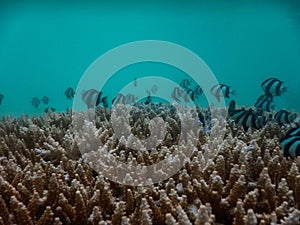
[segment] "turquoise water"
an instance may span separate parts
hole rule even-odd
[[[300,5],[295,1],[239,1],[230,1],[223,1],[166,1],[162,4],[158,1],[126,1],[91,3],[87,5],[79,2],[71,5],[64,2],[44,3],[33,2],[25,4],[17,1],[10,3],[0,3],[0,93],[4,94],[3,102],[0,106],[0,115],[42,114],[44,107],[33,108],[31,104],[31,98],[37,96],[41,98],[45,95],[51,99],[48,106],[64,111],[73,104],[64,97],[64,90],[70,86],[76,88],[78,81],[92,62],[109,50],[125,43],[142,40],[161,40],[173,42],[188,48],[197,54],[204,60],[214,73],[219,82],[232,86],[236,93],[234,97],[238,105],[253,105],[257,97],[262,94],[260,83],[267,78],[274,77],[284,81],[289,90],[282,96],[275,99],[277,109],[284,108],[300,111],[299,97],[300,69]],[[169,77],[176,76],[175,81],[180,82],[181,75],[172,68],[165,66],[160,67],[156,65],[152,69],[148,66],[139,66],[127,73],[123,73],[122,78],[116,74],[105,87],[105,93],[112,99],[121,87],[132,81],[136,77],[141,77],[151,73]],[[164,88],[157,84],[160,91]]]

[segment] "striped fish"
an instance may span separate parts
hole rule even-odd
[[[2,104],[4,96],[3,94],[0,94],[0,106]]]
[[[200,87],[201,86],[197,84],[194,89],[195,95],[196,98],[200,96],[202,93],[203,95],[203,89]]]
[[[123,94],[119,93],[112,101],[112,104],[131,104],[135,103],[138,98],[132,94],[127,94],[125,97]]]
[[[231,100],[229,104],[228,111],[228,115],[231,115],[236,109],[236,104],[235,100]]]
[[[179,87],[182,87],[184,89],[189,89],[191,84],[192,80],[188,79],[185,79],[181,81],[179,85],[181,86]]]
[[[43,96],[43,98],[41,100],[42,103],[47,105],[49,102],[49,98],[47,96]]]
[[[89,107],[87,108],[92,108],[99,105],[100,103],[104,103],[103,105],[105,105],[106,100],[107,102],[107,97],[101,98],[102,94],[102,92],[100,92],[94,89],[90,89],[86,91],[83,91],[82,95],[82,99],[84,103]]]
[[[194,90],[190,89],[189,88],[186,92],[186,94],[184,94],[184,98],[185,102],[189,102],[189,100],[188,95],[190,97],[192,101],[195,101],[196,96],[196,92]]]
[[[296,127],[291,129],[286,133],[286,136],[300,136],[300,127]]]
[[[184,92],[180,87],[175,87],[172,92],[171,97],[173,99],[177,102],[180,102],[180,99],[179,98],[183,96]]]
[[[33,97],[31,103],[33,107],[38,108],[39,104],[40,106],[40,101],[38,97],[34,97],[34,99]]]
[[[124,95],[120,93],[118,93],[116,97],[112,100],[112,104],[126,104],[126,99]]]
[[[273,103],[273,98],[266,95],[261,95],[257,100],[255,104],[255,107],[258,109],[262,109],[262,110],[270,112],[270,111],[275,109],[275,105]]]
[[[125,97],[125,103],[128,104],[132,104],[136,102],[136,97],[132,94],[127,94]]]
[[[213,86],[210,90],[211,94],[215,96],[220,103],[220,97],[223,97],[230,98],[230,95],[234,95],[234,91],[232,90],[230,86],[223,84],[217,84]]]
[[[66,95],[67,99],[70,99],[70,101],[73,97],[74,99],[75,91],[73,90],[74,89],[70,87],[66,89],[64,93]]]
[[[102,102],[103,107],[108,108],[108,96],[103,97],[101,100],[101,104]],[[98,104],[97,103],[97,105],[98,105]]]
[[[235,122],[237,124],[241,125],[246,132],[250,127],[252,128],[259,129],[263,127],[266,123],[266,118],[263,116],[254,112],[252,109],[247,110],[243,108],[241,109],[235,110],[229,115]]]
[[[267,96],[271,97],[274,96],[281,96],[282,93],[286,92],[287,87],[283,86],[283,82],[276,78],[268,78],[268,79],[262,82],[261,86]]]
[[[289,156],[294,158],[295,157],[300,155],[300,136],[286,136],[280,143],[280,144],[283,149],[283,153],[284,157],[289,157]]]
[[[285,137],[280,140],[280,145],[282,148],[284,157],[292,157],[292,158],[296,157],[300,155],[300,127],[297,127],[292,129],[287,132]]]
[[[274,119],[281,125],[285,124],[289,124],[293,122],[296,119],[297,115],[296,113],[292,113],[282,109],[282,110],[279,111],[274,115]]]

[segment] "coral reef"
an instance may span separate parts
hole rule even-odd
[[[182,148],[192,148],[192,155],[184,164],[182,169],[170,178],[156,184],[129,186],[111,181],[102,173],[83,161],[81,154],[81,138],[86,138],[83,132],[92,132],[103,144],[110,154],[120,161],[132,165],[149,165],[159,162],[175,150],[180,129],[184,125],[172,107],[151,104],[131,110],[130,126],[134,134],[141,138],[147,136],[150,128],[148,121],[158,115],[168,122],[167,134],[159,146],[150,150],[133,151],[115,136],[112,128],[110,110],[99,107],[95,111],[79,114],[84,121],[95,115],[95,125],[86,124],[79,139],[74,139],[71,113],[50,113],[40,117],[31,117],[24,116],[20,118],[5,117],[0,122],[0,224],[37,224],[41,225],[54,224],[134,224],[195,224],[199,225],[218,224],[300,224],[300,176],[299,172],[300,162],[299,158],[284,158],[279,142],[289,128],[285,126],[281,127],[275,122],[271,122],[259,130],[250,129],[246,132],[240,127],[232,123],[225,124],[225,136],[211,140],[205,128],[200,130],[198,135],[189,134],[189,138],[196,139],[195,146],[188,142]],[[130,174],[124,174],[125,183],[134,181]],[[219,132],[224,122],[220,121],[220,129],[210,130],[210,134]],[[220,147],[218,152],[207,151]],[[141,146],[134,142],[133,146]],[[206,109],[200,109],[206,114]],[[217,157],[211,158],[212,153]],[[126,143],[131,142],[129,137]],[[93,148],[92,145],[85,148]]]

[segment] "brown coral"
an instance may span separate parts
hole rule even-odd
[[[94,171],[92,167],[80,160],[79,144],[72,136],[71,115],[55,113],[42,117],[3,118],[0,122],[0,224],[146,224],[295,224],[300,223],[300,190],[299,159],[284,159],[277,139],[285,134],[272,122],[260,130],[244,132],[233,124],[227,128],[225,138],[210,140],[205,131],[200,131],[199,137],[189,134],[191,138],[197,139],[197,144],[186,143],[193,151],[191,157],[187,159],[182,169],[168,179],[155,184],[149,183],[148,187],[140,185],[131,186],[121,185],[109,180],[99,171]],[[168,133],[160,145],[148,152],[144,150],[140,152],[131,151],[125,144],[118,141],[109,122],[110,112],[102,108],[97,109],[96,125],[93,129],[105,145],[118,160],[133,165],[141,164],[149,165],[159,162],[175,150],[181,125],[179,118],[166,107],[164,112]],[[149,130],[144,127],[147,120],[160,113],[158,106],[152,105],[150,117],[146,107],[140,110],[133,109],[130,123],[137,135],[146,135]],[[127,184],[136,182],[131,174],[122,174]],[[220,150],[214,160],[207,160],[210,155],[219,146]],[[167,173],[170,167],[155,173],[160,174]],[[89,115],[81,114],[85,119],[92,115],[90,110]],[[211,132],[220,132],[216,129]]]

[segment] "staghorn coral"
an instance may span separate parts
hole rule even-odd
[[[275,123],[271,122],[259,130],[250,129],[246,133],[233,123],[223,126],[224,120],[214,121],[217,125],[211,131],[215,139],[210,139],[208,134],[201,129],[198,135],[192,132],[187,136],[196,142],[184,140],[181,149],[192,151],[191,157],[186,159],[182,169],[169,178],[156,184],[147,181],[149,186],[138,185],[132,186],[121,185],[107,179],[101,171],[95,170],[81,158],[80,147],[84,138],[94,138],[103,144],[101,150],[105,149],[118,160],[129,165],[151,165],[160,161],[175,151],[181,127],[192,121],[187,119],[182,123],[179,116],[169,106],[152,105],[132,108],[129,129],[140,137],[148,136],[150,127],[146,123],[152,118],[161,115],[167,123],[167,135],[161,139],[160,129],[154,131],[159,135],[151,140],[163,139],[159,145],[148,150],[142,143],[136,142],[131,135],[122,143],[113,132],[110,111],[102,108],[79,114],[85,127],[79,133],[79,138],[74,138],[74,129],[70,126],[72,121],[71,114],[55,113],[47,114],[42,117],[24,117],[19,118],[5,117],[0,122],[0,224],[122,224],[278,224],[300,224],[299,201],[300,190],[299,159],[284,159],[278,140],[286,133],[286,128],[282,129]],[[122,174],[126,184],[139,183],[132,174]],[[172,170],[170,162],[162,171],[152,171],[159,176]],[[139,148],[142,151],[133,151],[127,147],[126,143]],[[88,119],[96,115],[95,124],[88,123]],[[217,135],[225,129],[224,139]],[[85,146],[87,152],[95,145]],[[187,109],[182,114],[186,116],[190,115]],[[94,136],[87,135],[83,132],[93,132]],[[207,109],[197,108],[201,111],[205,114]],[[120,113],[120,125],[124,119]],[[80,126],[80,120],[75,125]],[[215,150],[219,147],[220,151]]]

